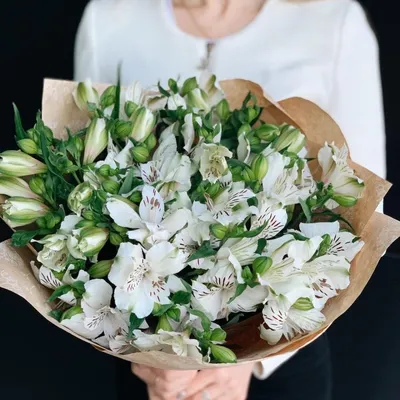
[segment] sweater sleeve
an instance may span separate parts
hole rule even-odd
[[[354,1],[350,5],[343,25],[335,67],[332,97],[331,115],[339,125],[347,140],[351,156],[354,161],[370,170],[379,176],[385,178],[386,172],[385,131],[378,44],[375,36],[368,22],[364,11],[360,5]]]
[[[82,81],[86,79],[90,79],[93,81],[98,81],[99,76],[97,60],[96,33],[95,17],[96,1],[92,0],[86,7],[79,25],[75,41],[74,56],[74,79],[77,81]]]

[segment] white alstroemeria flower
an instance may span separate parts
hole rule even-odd
[[[335,195],[350,196],[357,199],[361,196],[364,186],[362,179],[357,178],[353,170],[349,166],[347,161],[348,157],[348,147],[345,145],[340,149],[333,144],[329,145],[327,144],[318,152],[318,161],[322,169],[321,181],[326,185],[332,184]],[[336,201],[332,200],[325,205],[329,208],[334,208],[339,205]]]
[[[311,194],[314,189],[314,181],[309,179],[305,180],[300,177],[299,180],[299,170],[296,163],[292,168],[286,168],[286,166],[290,161],[290,159],[277,152],[273,152],[267,156],[268,164],[269,166],[268,171],[263,180],[263,189],[266,196],[270,198],[275,199],[280,202],[284,206],[298,204],[300,199],[304,200]],[[302,172],[307,173],[308,169],[304,168]],[[302,183],[306,183],[303,187]]]
[[[267,198],[264,193],[259,193],[257,196],[258,202],[258,206],[251,209],[255,211],[255,214],[251,221],[251,230],[254,230],[264,225],[266,226],[260,234],[258,238],[270,239],[274,237],[279,233],[280,233],[287,223],[287,213],[280,203],[275,200]]]
[[[294,266],[299,269],[315,255],[323,239],[318,236],[304,241],[297,240],[290,242],[288,246],[287,253],[288,257],[294,259]]]
[[[200,160],[200,171],[202,176],[204,180],[208,180],[212,183],[214,183],[224,175],[228,169],[226,158],[231,158],[232,154],[229,149],[224,146],[215,144],[208,144],[202,143],[202,154]]]
[[[54,290],[61,286],[75,282],[80,281],[85,282],[85,283],[89,281],[90,277],[86,271],[82,270],[79,271],[77,278],[72,278],[71,272],[75,267],[72,265],[68,267],[68,268],[61,280],[57,278],[52,270],[42,265],[38,271],[38,279],[41,284],[49,288]],[[70,305],[76,305],[76,299],[74,294],[72,290],[67,293],[58,297],[62,301]]]
[[[247,206],[234,210],[237,206],[246,201],[250,198],[254,197],[254,193],[248,189],[243,189],[240,183],[235,182],[231,187],[226,189],[213,199],[209,196],[205,194],[206,200],[206,205],[196,201],[193,203],[192,212],[199,220],[212,223],[218,222],[225,226],[234,223],[236,224],[242,222],[247,215],[251,212],[251,209]]]
[[[186,114],[184,118],[184,125],[183,123],[181,132],[184,139],[184,143],[185,143],[184,149],[187,153],[191,152],[195,136],[194,122],[195,122],[200,126],[202,126],[202,122],[201,118],[190,113],[191,114]]]
[[[203,71],[199,78],[199,88],[203,90],[207,94],[209,103],[211,107],[217,105],[224,97],[223,92],[215,85],[216,81],[216,76],[212,74],[208,71]]]
[[[109,212],[111,217],[119,226],[132,229],[135,229],[128,232],[128,237],[139,242],[148,247],[158,242],[168,240],[186,225],[191,212],[186,209],[179,209],[172,212],[168,215],[164,217],[164,200],[154,187],[145,185],[142,191],[142,200],[139,206],[139,212],[136,211],[133,205],[128,201],[115,196],[110,198],[106,203],[106,207]]]
[[[185,257],[186,260],[196,251],[198,250],[202,242],[210,239],[209,228],[209,224],[200,221],[198,228],[200,230],[196,232],[197,225],[191,225],[190,227],[184,229],[176,234],[173,241],[174,245],[180,250]],[[193,262],[189,263],[191,266],[198,264]],[[202,229],[205,225],[206,229]],[[203,232],[200,231],[203,230]]]
[[[199,277],[192,284],[193,293],[191,302],[194,309],[198,309],[204,312],[209,317],[211,321],[227,317],[229,313],[228,301],[234,296],[236,287],[235,269],[230,265],[222,267],[218,265]]]
[[[238,143],[237,152],[238,160],[247,163],[249,159],[251,152],[251,148],[250,143],[245,134],[243,132],[238,138]]]
[[[305,237],[312,238],[318,236],[322,236],[326,234],[330,236],[331,240],[330,245],[326,251],[326,255],[344,256],[350,263],[362,248],[364,246],[364,242],[348,231],[340,231],[340,225],[338,221],[334,222],[304,223],[300,223],[300,231]]]
[[[105,159],[97,162],[96,161],[95,168],[99,168],[103,165],[109,165],[112,169],[116,169],[118,167],[122,169],[127,168],[128,166],[133,164],[133,159],[130,151],[134,144],[129,140],[127,141],[125,146],[120,152],[114,144],[112,140],[111,135],[109,135],[108,145],[107,150],[107,155]],[[114,177],[110,177],[110,179],[117,179]]]
[[[69,252],[67,246],[67,236],[60,234],[53,234],[45,236],[42,240],[31,240],[38,243],[43,244],[42,250],[38,252],[37,258],[40,263],[46,267],[55,271],[60,272],[66,268],[68,259]]]
[[[307,299],[311,298],[309,289],[302,289],[295,290],[287,295],[282,295],[270,298],[267,302],[263,310],[264,323],[268,326],[261,325],[261,338],[265,340],[271,345],[277,344],[283,336],[289,341],[299,334],[311,332],[319,328],[325,321],[325,316],[319,311],[311,307],[299,307],[296,302],[300,299]]]
[[[237,239],[228,239],[224,244],[219,250],[216,256],[218,261],[220,265],[231,265],[235,268],[236,277],[239,283],[245,283],[241,275],[242,273],[242,266],[244,266],[252,263],[257,256],[256,252],[258,245],[258,238],[239,238]]]
[[[188,332],[169,332],[161,330],[156,334],[146,334],[139,330],[133,331],[135,339],[132,341],[132,345],[141,351],[161,351],[170,354],[175,354],[182,357],[187,357],[195,359],[198,361],[202,361],[203,357],[200,351],[200,347],[199,342],[195,339],[190,339]]]
[[[141,171],[141,176],[144,182],[149,185],[157,184],[156,188],[160,191],[164,198],[167,198],[170,193],[175,191],[186,192],[190,189],[191,185],[190,179],[192,174],[191,159],[186,155],[180,154],[177,150],[177,144],[175,135],[175,131],[178,123],[174,123],[165,130],[160,137],[159,146],[155,152],[152,161],[140,165]]]
[[[268,289],[263,286],[259,285],[252,288],[248,286],[244,291],[244,292],[232,301],[228,306],[231,313],[250,312],[256,312],[259,305],[264,303],[268,295]]]
[[[179,108],[185,109],[187,108],[185,100],[179,93],[177,93],[168,97],[167,106],[169,110],[176,110]]]
[[[167,276],[175,274],[181,271],[185,266],[184,262],[184,257],[174,245],[168,242],[161,242],[151,247],[144,256],[142,246],[126,243],[122,243],[119,248],[117,255],[112,266],[108,277],[111,282],[116,285],[115,294],[115,301],[118,309],[130,311],[134,312],[138,318],[144,318],[151,314],[154,303],[167,304],[170,302],[169,297],[170,292],[165,280]]]

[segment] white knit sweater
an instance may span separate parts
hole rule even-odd
[[[327,111],[340,125],[347,139],[353,160],[373,171],[380,176],[385,177],[385,141],[378,50],[376,39],[359,4],[352,0],[325,0],[295,3],[284,0],[268,0],[254,21],[241,31],[216,42],[210,61],[210,68],[219,79],[242,78],[257,82],[275,100],[298,96],[311,100]],[[86,9],[78,31],[75,53],[75,80],[83,80],[90,77],[94,82],[115,83],[117,66],[122,61],[122,79],[125,85],[139,79],[143,85],[151,85],[159,80],[165,83],[169,77],[187,77],[199,75],[199,66],[206,53],[207,40],[192,36],[180,30],[176,23],[166,0],[92,0]],[[293,354],[269,358],[255,374],[264,379]]]

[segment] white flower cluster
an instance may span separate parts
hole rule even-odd
[[[318,329],[324,322],[323,309],[327,301],[349,285],[351,262],[364,244],[351,231],[341,229],[334,209],[338,206],[354,206],[364,186],[347,164],[347,149],[326,144],[317,155],[323,174],[318,181],[312,177],[305,154],[305,136],[293,126],[260,123],[261,110],[250,94],[240,109],[232,111],[215,84],[215,77],[202,77],[199,85],[195,78],[188,79],[181,85],[170,79],[168,89],[142,90],[138,83],[125,90],[113,85],[100,96],[89,82],[79,84],[74,94],[78,108],[88,111],[91,121],[81,136],[70,136],[66,142],[56,141],[47,127],[38,123],[31,131],[21,133],[24,147],[29,138],[38,150],[32,155],[16,151],[2,152],[0,162],[0,192],[9,196],[3,207],[3,216],[13,227],[36,223],[37,230],[16,232],[13,242],[21,245],[31,240],[38,248],[39,269],[33,266],[40,282],[55,291],[51,299],[60,301],[61,309],[52,313],[62,324],[78,334],[118,353],[157,350],[208,361],[233,362],[236,356],[224,345],[226,335],[221,325],[262,311],[264,321],[260,329],[261,337],[272,345]],[[20,177],[36,174],[28,183]]]

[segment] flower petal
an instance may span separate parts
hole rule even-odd
[[[163,277],[170,275],[175,274],[179,272],[185,267],[184,260],[184,256],[172,243],[166,242],[160,242],[151,247],[148,251],[146,255],[146,260],[150,263],[151,271]]]
[[[339,221],[333,222],[328,222],[306,223],[300,223],[300,230],[302,234],[308,238],[312,238],[318,236],[322,236],[325,234],[334,235],[339,232],[340,226]]]
[[[220,318],[222,313],[224,314],[223,306],[222,289],[218,288],[212,289],[214,290],[209,289],[203,284],[197,281],[193,281],[192,284],[193,293],[192,300],[192,308],[202,311],[213,321]]]
[[[233,302],[229,304],[229,308],[231,312],[235,313],[246,312],[253,312],[257,311],[257,307],[265,301],[267,297],[268,291],[266,287],[260,286],[255,286],[254,288],[248,287],[245,290],[241,295],[236,298]]]
[[[146,185],[143,189],[142,194],[142,200],[139,207],[139,212],[140,216],[144,221],[153,223],[158,225],[161,221],[164,213],[164,202],[161,196],[156,189],[150,186]]]
[[[70,215],[66,216],[60,226],[59,233],[64,234],[71,234],[75,227],[82,219],[82,218],[77,215],[73,214],[74,215]]]
[[[322,241],[322,237],[314,237],[310,239],[305,241],[297,241],[291,242],[288,248],[288,256],[294,259],[295,265],[299,267],[312,258],[312,257],[318,249]]]
[[[61,321],[61,325],[62,325],[79,335],[85,338],[89,339],[93,339],[99,336],[102,332],[102,327],[100,326],[95,330],[89,330],[84,327],[85,314],[81,313],[83,314],[78,314],[74,315],[71,319],[65,319]]]
[[[143,223],[139,215],[129,203],[127,200],[123,200],[115,197],[111,197],[106,203],[106,207],[111,217],[119,226],[134,229],[143,227]]]
[[[195,136],[195,133],[193,121],[193,115],[194,114],[190,113],[185,115],[184,120],[184,125],[183,123],[181,132],[184,139],[185,147],[184,145],[184,150],[189,153],[191,151],[193,144]]]
[[[48,269],[47,267],[41,266],[39,270],[39,280],[41,284],[51,289],[55,289],[63,285],[61,281],[55,277],[55,276],[52,270]]]
[[[150,274],[147,274],[143,281],[144,289],[149,297],[155,302],[159,304],[169,304],[170,302],[169,297],[170,293],[168,285],[166,283],[164,278],[154,273]]]
[[[150,162],[143,164],[140,165],[141,177],[145,184],[151,185],[155,183],[160,180],[160,172],[157,168],[157,166],[155,162],[154,161],[150,161]]]
[[[86,314],[85,308],[90,307],[91,309],[98,310],[106,306],[109,306],[112,298],[113,290],[110,284],[108,284],[105,280],[101,279],[94,279],[85,283],[85,292],[83,295],[82,304],[82,308]]]
[[[319,328],[325,321],[325,317],[319,310],[313,309],[307,311],[299,310],[291,307],[289,314],[290,322],[295,325],[295,329],[305,333],[312,332]]]
[[[138,318],[145,318],[150,315],[153,309],[154,303],[152,299],[148,297],[145,291],[142,287],[139,287],[130,294],[116,286],[114,294],[115,302],[118,309],[135,313]]]
[[[248,160],[250,155],[251,149],[249,140],[247,139],[245,134],[243,132],[238,138],[237,156],[239,161],[243,161],[241,162],[247,163]]]
[[[273,300],[269,300],[264,307],[263,312],[263,317],[264,321],[268,326],[271,330],[277,331],[282,330],[288,316],[289,310],[291,305],[289,301],[283,296],[279,296]]]
[[[263,340],[267,341],[269,345],[276,345],[281,339],[283,335],[283,331],[282,329],[278,330],[274,330],[266,328],[264,325],[260,325],[260,336]]]
[[[356,237],[352,233],[348,232],[337,232],[332,238],[327,254],[330,254],[338,256],[344,256],[350,263],[362,248],[364,246],[364,242],[360,240],[356,240]]]

